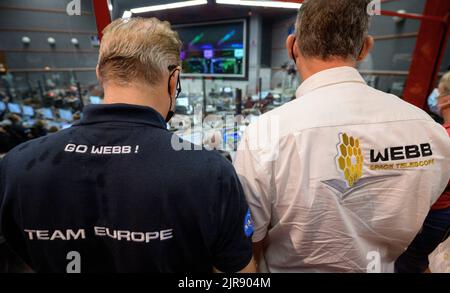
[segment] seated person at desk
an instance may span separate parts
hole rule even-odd
[[[250,96],[248,96],[246,102],[245,101],[244,107],[245,109],[249,109],[253,108],[254,104],[253,100],[252,102],[252,97]]]

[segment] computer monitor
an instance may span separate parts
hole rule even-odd
[[[71,127],[71,124],[66,123],[62,123],[60,129],[63,130]]]
[[[0,111],[2,112],[6,110],[6,104],[4,102],[0,102]]]
[[[61,119],[67,121],[71,121],[73,120],[72,113],[70,110],[59,109],[59,115]]]
[[[223,139],[225,143],[237,143],[240,141],[242,134],[240,131],[225,131]]]
[[[178,98],[176,102],[177,107],[178,106],[182,106],[188,108],[189,104],[189,98],[185,97],[181,98]]]
[[[25,116],[29,117],[33,117],[34,115],[34,109],[30,106],[22,106],[23,114]]]
[[[54,119],[54,116],[52,110],[49,108],[43,108],[42,107],[41,112],[45,120],[46,119],[50,120]]]
[[[90,99],[90,103],[93,104],[101,104],[102,102],[101,98],[97,96],[91,96]]]
[[[20,105],[14,103],[10,103],[9,102],[8,107],[9,112],[16,114],[21,114],[21,110]]]
[[[223,90],[224,93],[232,93],[232,88],[230,87],[224,87]]]

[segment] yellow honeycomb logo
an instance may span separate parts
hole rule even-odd
[[[348,187],[352,187],[362,176],[364,157],[363,157],[359,139],[353,137],[344,133],[340,135],[340,141],[338,145],[338,151],[337,162],[338,168],[343,174],[347,183]]]

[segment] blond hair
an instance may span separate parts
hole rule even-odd
[[[162,76],[169,71],[168,67],[174,65],[180,65],[180,60],[181,42],[177,33],[172,30],[169,22],[163,22],[155,18],[146,19],[144,18],[133,18],[129,19],[118,19],[114,21],[104,29],[102,42],[100,48],[98,65],[100,81],[103,83],[110,81],[121,84],[127,84],[135,80],[147,82],[153,85],[161,81]]]
[[[450,95],[450,72],[447,72],[441,79],[439,84],[439,88],[440,90],[443,89],[443,92],[440,92],[440,93],[441,96],[445,96]]]

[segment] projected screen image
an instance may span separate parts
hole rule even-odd
[[[205,76],[228,77],[246,77],[246,20],[233,20],[235,21],[220,22],[178,26],[173,27],[178,33],[183,43],[181,57],[184,76]]]

